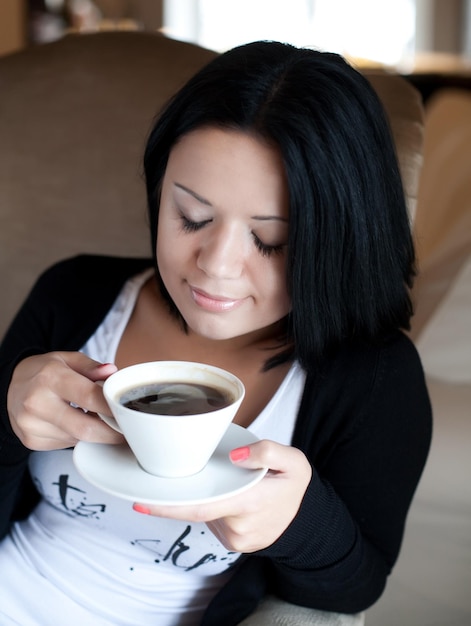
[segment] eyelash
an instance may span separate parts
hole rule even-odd
[[[206,220],[199,222],[195,222],[190,220],[182,214],[180,214],[180,218],[182,223],[182,227],[183,231],[188,232],[196,232],[202,228],[212,220]]]
[[[264,244],[253,232],[252,235],[256,246],[258,250],[264,257],[268,257],[272,255],[280,254],[283,250],[283,245],[270,245]]]
[[[252,232],[252,236],[256,247],[263,257],[268,257],[275,254],[280,254],[283,250],[284,245],[269,245],[265,244],[258,238],[256,234]],[[182,214],[179,215],[182,223],[182,228],[184,232],[196,232],[202,228],[212,220],[206,220],[199,222],[192,221]]]

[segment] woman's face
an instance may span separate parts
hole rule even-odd
[[[206,127],[191,132],[181,138],[171,151],[162,187],[157,240],[157,261],[162,280],[171,297],[190,329],[199,335],[212,339],[228,339],[267,329],[288,314],[290,305],[286,284],[286,267],[288,232],[288,191],[281,157],[276,149],[251,135],[238,131]]]

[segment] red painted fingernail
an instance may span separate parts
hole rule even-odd
[[[139,513],[143,514],[150,515],[150,509],[142,505],[138,504],[133,504],[133,510]]]
[[[231,451],[230,453],[230,457],[231,461],[236,462],[244,461],[245,460],[249,457],[250,453],[250,449],[247,445],[243,447],[237,448]]]

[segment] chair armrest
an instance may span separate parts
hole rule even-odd
[[[365,615],[363,612],[358,614],[352,615],[322,611],[299,606],[286,602],[272,596],[269,596],[262,601],[257,610],[239,624],[239,626],[363,626],[365,623]]]

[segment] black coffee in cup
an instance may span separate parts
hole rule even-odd
[[[229,405],[234,401],[234,398],[228,391],[211,386],[186,382],[169,382],[150,384],[133,388],[121,395],[120,402],[124,406],[133,410],[152,414],[177,416],[206,413],[220,409]]]

